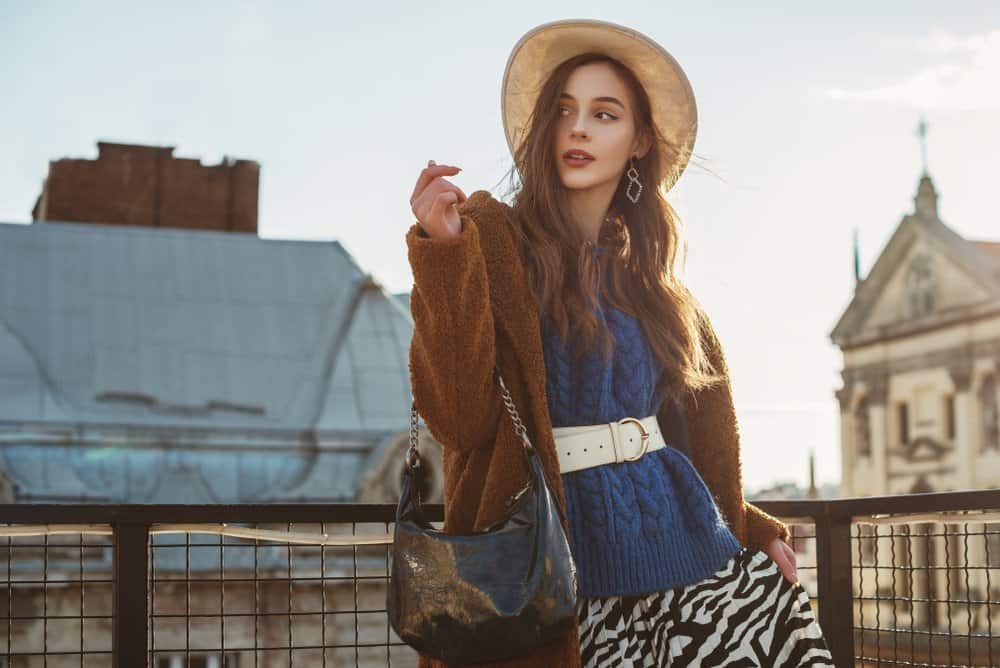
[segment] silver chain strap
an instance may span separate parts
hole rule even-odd
[[[501,388],[504,403],[511,417],[515,432],[521,440],[526,452],[530,454],[534,451],[534,447],[531,443],[525,426],[519,416],[510,393],[503,379],[498,370],[494,369]],[[417,448],[418,442],[418,423],[419,419],[415,401],[411,404],[411,413],[409,443],[410,447],[407,452],[406,463],[409,470],[419,468],[420,464],[419,453]]]

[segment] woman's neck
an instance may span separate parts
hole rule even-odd
[[[569,203],[572,216],[579,228],[584,239],[596,245],[599,239],[599,235],[606,218],[617,184],[612,183],[605,187],[571,191],[569,195]]]

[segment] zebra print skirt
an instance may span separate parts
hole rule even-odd
[[[583,668],[627,667],[634,668],[734,666],[751,667],[834,666],[832,658],[811,608],[807,591],[798,583],[792,584],[782,574],[777,564],[764,551],[742,547],[725,565],[710,577],[690,585],[639,596],[579,597],[577,607]]]

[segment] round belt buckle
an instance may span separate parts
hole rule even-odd
[[[641,432],[641,442],[642,446],[640,452],[634,458],[625,457],[623,461],[635,461],[641,458],[646,453],[650,439],[650,435],[645,426],[639,419],[632,417],[626,417],[619,420],[619,424],[624,424],[628,422],[635,423],[639,428]]]

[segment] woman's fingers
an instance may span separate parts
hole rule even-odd
[[[457,201],[457,195],[453,191],[447,190],[438,194],[435,198],[432,204],[429,216],[429,220],[436,224],[437,221],[443,221],[445,217],[445,212],[446,208]]]
[[[783,576],[790,582],[794,584],[798,582],[795,561],[794,552],[785,542],[778,538],[770,542],[763,551],[777,564]]]
[[[431,159],[428,164],[420,173],[410,198],[411,205],[413,205],[423,191],[436,177],[443,176],[452,176],[461,171],[461,168],[448,165],[438,165]]]
[[[794,549],[788,545],[782,542],[783,548],[788,556],[790,561],[793,566],[797,566],[796,555]]]
[[[466,199],[466,195],[459,187],[442,178],[437,177],[419,194],[412,204],[412,209],[417,220],[423,223],[433,221],[431,210],[436,199],[442,192],[452,192],[455,196],[454,203],[463,203]]]
[[[798,582],[797,571],[795,563],[794,551],[788,546],[782,542],[781,556],[783,557],[779,565],[784,576],[793,584]]]
[[[427,234],[433,237],[453,236],[461,230],[461,224],[457,209],[450,208],[467,200],[463,190],[443,177],[457,174],[461,168],[448,165],[438,165],[430,159],[427,166],[421,171],[410,200],[413,213],[418,222]]]
[[[438,177],[431,181],[431,187],[436,187],[442,190],[452,190],[456,195],[458,203],[464,202],[467,198],[463,190],[456,185],[447,180],[442,177]]]

